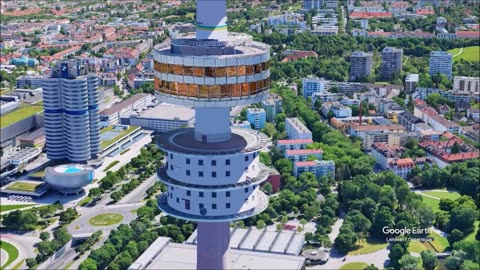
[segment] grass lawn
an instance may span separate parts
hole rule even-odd
[[[120,162],[117,160],[116,160],[114,161],[108,165],[106,167],[103,171],[106,172],[111,168]]]
[[[422,242],[418,241],[410,241],[408,249],[409,252],[419,253],[417,254],[422,253],[420,252],[428,249]]]
[[[104,214],[101,214],[94,217],[89,220],[89,223],[94,226],[109,226],[120,222],[123,220],[123,216],[121,214],[113,213],[108,213]]]
[[[140,127],[134,126],[129,126],[129,128],[121,132],[118,132],[118,135],[113,138],[114,139],[108,140],[103,140],[101,143],[101,148],[104,149],[111,145],[125,136],[130,133],[138,129]],[[113,130],[113,126],[109,126],[101,130],[101,133],[104,133],[108,131],[112,131]]]
[[[480,60],[480,46],[469,46],[471,47],[467,47],[463,48],[463,52],[459,55],[455,57],[453,57],[453,61],[456,62],[460,61],[462,58],[464,61],[479,62]],[[460,48],[455,48],[457,49],[449,50],[449,51],[452,55],[453,56],[460,52]]]
[[[0,205],[0,212],[8,211],[13,210],[24,208],[26,207],[36,205],[34,204],[21,204],[19,205]]]
[[[446,191],[435,190],[432,190],[428,191],[422,191],[422,193],[439,198],[440,199],[449,199],[454,200],[458,199],[461,195],[457,192],[451,191],[446,192],[448,191],[444,190]]]
[[[366,268],[368,265],[368,264],[361,262],[353,262],[342,265],[339,269],[342,270],[358,270]]]
[[[7,114],[3,116],[1,116],[0,127],[1,128],[8,126],[35,114],[43,111],[43,106],[24,105],[23,107]]]
[[[426,196],[422,196],[423,202],[432,209],[435,213],[440,211],[439,206],[439,204],[440,200],[434,199]]]
[[[45,177],[45,172],[44,170],[40,170],[34,173],[29,174],[29,177],[36,178],[41,178]]]
[[[479,221],[475,221],[474,225],[474,229],[473,232],[472,232],[465,237],[464,240],[470,241],[474,241],[476,240],[475,237],[478,230],[478,226],[480,222]]]
[[[120,155],[122,155],[126,153],[131,149],[129,148],[126,149],[120,152]]]
[[[433,238],[434,240],[429,243],[439,252],[442,252],[449,247],[449,244],[447,239],[441,236],[434,232],[429,233],[429,237]]]
[[[93,200],[93,198],[88,196],[86,197],[79,202],[78,205],[83,206],[87,204]]]
[[[13,266],[12,270],[15,270],[20,269],[20,268],[23,264],[25,261],[25,259],[22,259],[21,261],[14,266]]]
[[[354,250],[349,252],[348,255],[356,255],[372,253],[380,250],[383,249],[389,245],[384,241],[380,241],[372,239],[369,238],[369,239],[361,241],[356,242],[357,249]]]
[[[8,242],[0,241],[0,248],[4,250],[8,255],[8,259],[6,262],[2,262],[0,269],[6,269],[12,262],[16,260],[19,254],[18,250],[16,247],[9,243]]]
[[[8,190],[14,190],[23,191],[34,192],[37,187],[43,183],[20,182],[15,182],[7,187]]]

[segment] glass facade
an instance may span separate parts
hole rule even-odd
[[[241,76],[258,74],[269,70],[270,65],[269,61],[252,65],[233,66],[223,67],[199,67],[185,66],[172,64],[160,63],[156,61],[154,63],[154,67],[157,72],[168,74],[182,75],[200,77],[224,77]]]
[[[156,91],[167,94],[189,97],[206,98],[215,98],[238,97],[254,95],[269,89],[270,83],[270,78],[254,82],[233,84],[211,85],[202,85],[162,81],[155,77],[154,80],[154,86]]]

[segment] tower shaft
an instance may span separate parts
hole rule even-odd
[[[202,270],[225,269],[229,269],[228,260],[228,254],[230,238],[230,233],[229,222],[222,222],[212,223],[198,222],[197,227],[197,269]]]

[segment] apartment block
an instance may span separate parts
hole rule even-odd
[[[391,79],[395,74],[400,72],[402,69],[402,61],[403,51],[404,50],[391,47],[385,47],[382,51],[382,62],[380,68],[381,77],[384,79]]]
[[[351,54],[350,59],[350,80],[354,81],[359,79],[363,77],[367,77],[371,75],[372,71],[372,54],[359,51],[356,51]]]
[[[285,126],[288,138],[291,139],[312,139],[312,134],[310,130],[297,118],[286,118],[285,122]]]
[[[430,54],[429,72],[432,77],[439,73],[447,76],[450,81],[452,78],[452,55],[449,53],[445,51],[432,51]]]

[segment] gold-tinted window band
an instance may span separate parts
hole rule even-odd
[[[270,85],[270,78],[254,82],[234,84],[212,85],[201,85],[162,81],[155,77],[154,80],[154,86],[156,91],[167,94],[189,97],[206,98],[215,98],[238,97],[254,95],[259,93],[268,89]]]
[[[161,63],[154,61],[154,67],[155,71],[162,73],[169,74],[182,75],[200,77],[220,77],[241,76],[258,74],[263,72],[269,70],[270,65],[270,61],[265,62],[253,65],[234,66],[224,67],[195,67]]]

